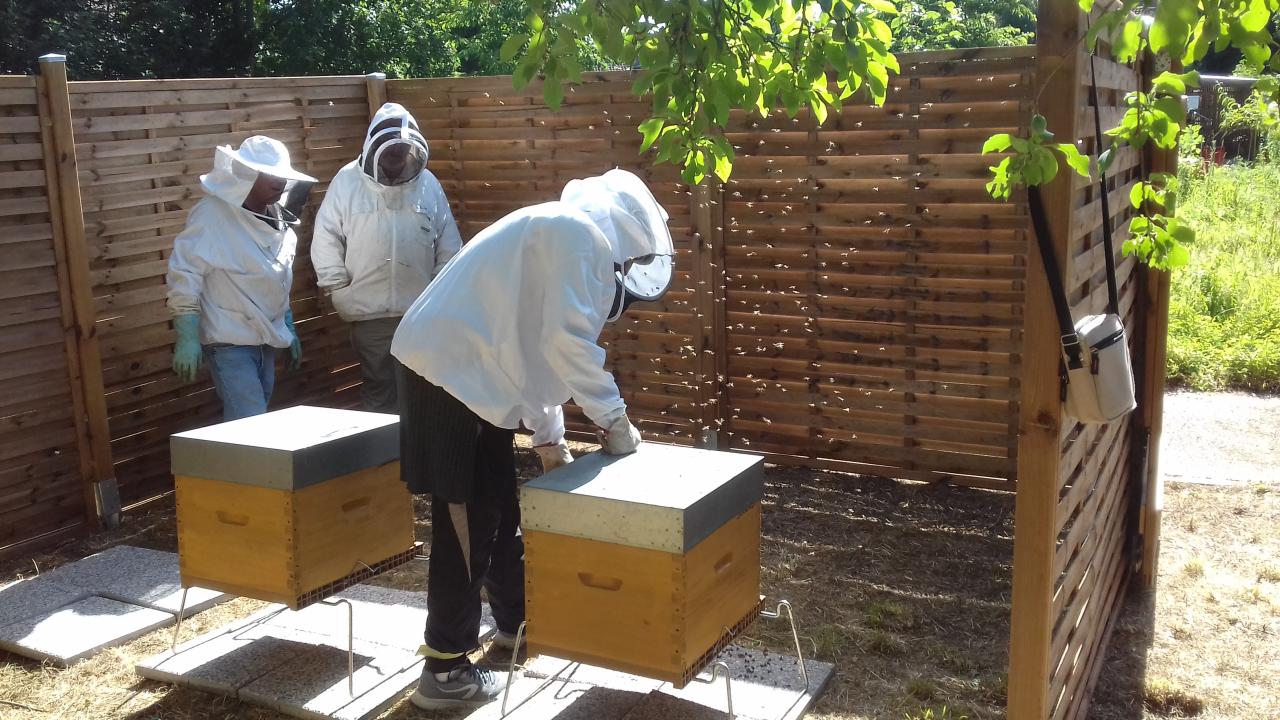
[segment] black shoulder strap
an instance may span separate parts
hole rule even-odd
[[[1030,186],[1027,190],[1031,219],[1058,320],[1063,350],[1065,354],[1068,368],[1075,369],[1083,367],[1082,350],[1079,339],[1074,327],[1060,269],[1056,257],[1039,186]]]
[[[1106,173],[1099,164],[1100,181],[1099,188],[1103,220],[1102,224],[1109,309],[1111,313],[1119,315],[1119,307],[1114,243]],[[1103,135],[1100,118],[1100,106],[1098,95],[1095,55],[1090,54],[1091,72],[1091,84],[1090,97],[1094,107],[1095,135],[1095,153],[1100,162],[1103,151]]]

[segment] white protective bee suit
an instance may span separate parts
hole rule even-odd
[[[521,423],[534,432],[534,444],[561,443],[564,435],[562,404],[573,399],[597,426],[607,429],[625,415],[626,407],[613,377],[603,368],[607,353],[596,342],[607,320],[617,319],[631,294],[617,271],[636,258],[654,258],[644,266],[666,276],[658,289],[636,295],[641,299],[656,300],[670,279],[673,250],[666,214],[640,179],[627,171],[613,170],[602,176],[570,182],[559,200],[512,212],[476,236],[407,312],[392,344],[392,354],[409,369],[447,391],[484,420],[500,428],[517,428]]]
[[[173,315],[200,314],[200,340],[201,344],[266,345],[277,348],[289,348],[294,335],[286,323],[297,238],[292,226],[297,218],[288,217],[274,227],[242,206],[260,172],[240,161],[231,147],[218,147],[215,154],[213,171],[200,177],[205,196],[190,210],[185,228],[176,238],[167,273],[168,305]],[[274,212],[288,216],[281,204]]]
[[[329,295],[335,309],[351,326],[351,341],[361,364],[364,385],[361,393],[367,410],[396,412],[396,392],[390,343],[399,319],[461,246],[460,235],[441,184],[425,167],[429,148],[412,115],[401,104],[387,103],[378,110],[369,126],[361,156],[338,171],[328,189],[316,218],[311,255],[320,288]],[[402,173],[389,178],[381,164],[381,155],[399,144],[411,151]]]
[[[167,272],[168,302],[177,335],[174,351],[174,369],[184,381],[192,381],[203,357],[223,406],[224,421],[266,412],[274,383],[276,349],[289,348],[293,368],[301,362],[301,345],[294,327],[289,304],[297,239],[291,226],[298,222],[290,207],[300,207],[315,179],[292,169],[286,145],[266,136],[251,136],[236,149],[226,146],[216,148],[213,171],[200,177],[206,195],[190,211],[185,229],[176,237]],[[286,181],[280,200],[260,214],[243,207],[262,175]]]
[[[666,214],[643,182],[631,173],[615,170],[598,177],[569,183],[560,200],[517,210],[478,234],[444,269],[403,317],[391,347],[401,376],[401,473],[411,493],[431,493],[432,530],[423,677],[411,701],[420,707],[436,707],[441,681],[471,672],[466,656],[477,644],[482,586],[487,594],[498,631],[497,641],[514,645],[516,631],[525,618],[523,551],[513,437],[520,423],[532,430],[546,471],[571,460],[564,439],[562,404],[573,398],[604,432],[604,451],[619,454],[634,451],[641,438],[630,422],[615,380],[604,368],[607,353],[596,342],[606,322],[619,317],[630,299],[657,300],[670,284],[673,252]]]

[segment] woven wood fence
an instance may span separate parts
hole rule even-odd
[[[29,77],[0,77],[0,250],[5,258],[0,266],[0,439],[0,546],[17,546],[34,538],[55,539],[96,520],[92,497],[84,494],[94,475],[85,425],[77,420],[85,416],[72,309],[67,293],[65,247],[56,242],[63,220],[55,203],[58,196],[58,167],[48,160],[51,137],[42,123],[37,80]]]
[[[1150,586],[1158,540],[1158,505],[1147,497],[1159,490],[1152,461],[1159,434],[1167,326],[1168,276],[1142,267],[1119,252],[1124,233],[1116,233],[1119,311],[1128,328],[1139,393],[1139,410],[1112,424],[1084,426],[1062,415],[1058,386],[1058,333],[1037,251],[1028,270],[1023,411],[1019,452],[1009,717],[1084,718],[1104,660],[1107,642],[1136,569]],[[1111,218],[1103,217],[1098,183],[1065,176],[1046,188],[1045,201],[1074,317],[1107,312],[1108,301],[1102,228],[1105,221],[1121,231],[1135,212],[1129,201],[1130,189],[1152,169],[1168,168],[1177,160],[1162,152],[1144,155],[1119,147],[1107,178]],[[1058,135],[1077,139],[1082,150],[1096,153],[1091,62],[1077,41],[1085,29],[1076,9],[1047,3],[1041,8],[1041,23],[1063,31],[1045,35],[1040,46],[1038,80],[1045,95],[1062,101],[1040,105]],[[1125,93],[1140,89],[1149,67],[1129,68],[1107,60],[1104,46],[1096,63],[1099,108],[1104,129],[1119,124]]]
[[[195,384],[184,384],[170,370],[173,335],[165,301],[168,254],[190,208],[202,195],[198,176],[210,169],[214,148],[262,133],[287,144],[295,166],[325,181],[358,154],[368,117],[365,77],[299,78],[74,82],[70,84],[71,119],[82,194],[85,235],[114,462],[122,503],[136,503],[171,489],[167,442],[171,433],[216,422],[222,411],[205,372]],[[320,316],[309,255],[310,219],[327,186],[323,181],[313,192],[301,229],[292,304],[305,353],[301,371],[279,374],[273,404],[348,404],[355,401],[349,389],[360,380],[350,358],[345,328],[335,316]]]

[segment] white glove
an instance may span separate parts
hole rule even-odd
[[[603,450],[608,454],[615,455],[623,455],[635,452],[641,441],[641,434],[629,420],[627,416],[623,414],[615,420],[606,428],[601,429],[596,433]]]
[[[549,445],[535,446],[534,448],[541,460],[544,474],[548,473],[573,461],[573,459],[566,442],[562,439],[557,443]]]

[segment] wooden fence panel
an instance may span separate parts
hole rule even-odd
[[[512,89],[510,78],[455,78],[387,81],[387,99],[405,105],[416,117],[430,144],[430,168],[442,182],[465,241],[510,211],[529,205],[558,199],[567,180],[600,174],[617,166],[641,175],[670,216],[670,227],[676,244],[678,273],[670,293],[660,302],[640,305],[605,330],[599,342],[609,350],[606,368],[616,376],[634,422],[652,439],[689,445],[699,439],[703,430],[703,397],[696,378],[702,348],[694,271],[689,262],[694,253],[693,196],[672,165],[653,167],[650,157],[639,154],[640,136],[635,127],[647,116],[649,105],[632,97],[628,72],[591,73],[567,95],[563,108],[554,112],[544,105],[539,82],[519,91]],[[593,427],[577,408],[567,409],[569,430],[588,434]]]
[[[1137,509],[1144,480],[1134,464],[1135,427],[1142,417],[1140,410],[1106,426],[1064,423],[1061,434],[1055,560],[1051,576],[1056,578],[1052,604],[1054,623],[1050,660],[1054,669],[1049,694],[1053,718],[1084,718],[1104,658],[1107,639],[1120,611],[1126,588],[1135,568],[1134,543],[1138,529]],[[1142,358],[1145,339],[1141,324],[1146,296],[1141,287],[1143,273],[1134,258],[1125,258],[1120,251],[1129,219],[1136,213],[1129,201],[1129,190],[1145,176],[1140,156],[1134,153],[1120,154],[1108,173],[1110,218],[1103,218],[1098,184],[1079,179],[1073,180],[1071,229],[1066,264],[1067,289],[1075,318],[1107,311],[1108,298],[1102,228],[1106,221],[1116,230],[1115,244],[1120,313],[1128,329],[1132,356]],[[1138,90],[1142,74],[1101,57],[1095,60],[1099,79],[1098,99],[1104,116],[1118,117],[1126,91]],[[1077,126],[1080,149],[1093,151],[1096,140],[1090,92],[1090,66],[1087,59],[1080,62],[1082,110]]]
[[[94,512],[84,488],[93,471],[83,424],[76,419],[83,416],[75,363],[75,343],[65,278],[61,278],[55,228],[61,223],[49,200],[56,185],[55,168],[47,166],[39,107],[36,77],[0,77],[0,350],[0,555],[27,550],[36,542],[52,540],[89,527]]]
[[[1034,57],[1030,48],[906,54],[882,109],[851,104],[819,129],[804,110],[794,120],[777,111],[768,118],[734,116],[728,135],[740,155],[725,193],[724,220],[727,273],[729,418],[730,446],[793,462],[840,461],[849,470],[893,477],[1011,489],[1015,480],[1023,292],[1027,245],[1025,205],[992,201],[985,189],[991,159],[981,156],[981,144],[994,132],[1016,132],[1027,122]]]
[[[273,407],[299,403],[350,405],[357,401],[351,390],[359,381],[343,322],[320,310],[309,255],[311,220],[332,174],[359,154],[368,119],[365,77],[71,82],[71,103],[95,302],[114,458],[124,504],[139,502],[169,490],[168,438],[172,433],[218,421],[222,409],[203,370],[196,382],[186,385],[170,371],[173,334],[165,302],[164,274],[174,238],[183,229],[188,211],[203,196],[198,176],[210,170],[215,146],[238,143],[252,134],[266,134],[287,144],[295,166],[322,180],[313,190],[300,229],[292,305],[304,351],[304,364],[298,372],[278,372]]]

